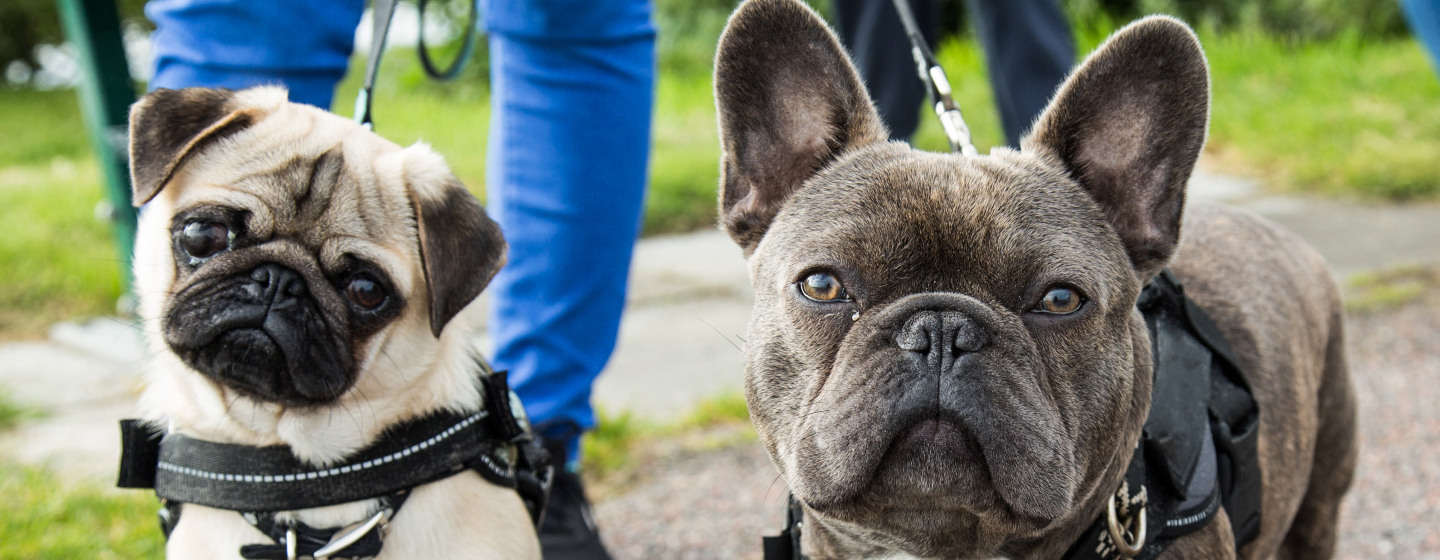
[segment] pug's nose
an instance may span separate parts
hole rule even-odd
[[[272,301],[279,301],[297,298],[306,294],[307,285],[304,279],[300,274],[289,268],[275,263],[265,263],[254,269],[250,274],[251,279],[255,281],[267,298]]]
[[[940,358],[975,352],[983,348],[986,342],[986,335],[978,322],[963,312],[952,311],[922,310],[912,315],[896,333],[896,343],[901,349]]]

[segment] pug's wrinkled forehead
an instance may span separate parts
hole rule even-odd
[[[286,103],[283,89],[265,88],[238,92],[233,103],[243,107],[236,119],[252,121],[246,127],[224,131],[192,148],[157,192],[179,216],[194,207],[209,206],[243,209],[247,234],[262,239],[281,237],[292,239],[313,250],[325,267],[339,266],[344,255],[359,253],[388,269],[397,281],[408,284],[412,279],[401,273],[400,263],[413,258],[416,242],[413,213],[406,195],[405,158],[402,148],[340,117],[305,105]],[[377,183],[391,184],[400,188],[381,188]]]

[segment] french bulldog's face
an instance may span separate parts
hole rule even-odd
[[[1120,31],[1069,79],[1019,151],[1001,148],[984,157],[926,153],[890,142],[846,56],[822,22],[800,3],[787,0],[753,0],[736,11],[721,42],[715,75],[724,155],[721,221],[748,255],[755,301],[748,339],[747,394],[753,422],[793,492],[819,522],[806,528],[827,534],[837,556],[897,551],[928,557],[981,557],[1018,552],[1034,542],[1090,523],[1098,497],[1123,473],[1148,409],[1151,378],[1148,337],[1135,303],[1141,283],[1163,267],[1177,241],[1185,183],[1203,142],[1209,92],[1203,57],[1190,30],[1172,19],[1150,18]]]
[[[342,118],[313,108],[286,102],[284,90],[264,87],[236,92],[196,89],[154,91],[136,104],[131,113],[131,158],[135,203],[147,203],[137,242],[136,279],[146,325],[176,358],[229,394],[288,407],[322,406],[334,402],[369,375],[407,375],[419,365],[410,355],[434,345],[444,326],[478,294],[503,262],[505,245],[497,227],[433,152],[421,145],[403,149]]]

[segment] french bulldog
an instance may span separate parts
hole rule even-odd
[[[376,441],[388,427],[442,410],[468,414],[484,408],[475,345],[480,310],[472,303],[505,261],[506,245],[499,229],[433,150],[421,143],[403,149],[351,121],[313,107],[289,102],[282,88],[261,87],[237,91],[198,88],[152,91],[133,106],[129,123],[134,202],[144,205],[136,241],[134,274],[140,313],[153,358],[140,402],[146,418],[165,432],[218,443],[257,446],[287,445],[298,460],[318,466],[333,465]],[[539,558],[539,545],[529,514],[517,493],[466,471],[416,488],[390,522],[379,558]],[[236,512],[186,503],[166,546],[172,558],[238,558],[242,545],[271,542]],[[359,501],[282,513],[283,517],[316,527],[344,526],[372,515],[376,500]]]
[[[891,140],[845,52],[818,15],[797,0],[751,0],[736,9],[719,42],[714,78],[723,161],[719,200],[722,226],[745,253],[755,299],[747,337],[746,394],[752,420],[766,449],[803,509],[803,552],[811,558],[1059,558],[1100,515],[1123,478],[1151,406],[1152,344],[1136,300],[1146,282],[1168,266],[1231,344],[1261,411],[1258,443],[1263,512],[1259,535],[1238,552],[1244,558],[1326,558],[1333,552],[1340,501],[1353,478],[1355,405],[1345,363],[1341,299],[1322,259],[1298,237],[1244,211],[1185,203],[1185,187],[1206,137],[1209,99],[1208,63],[1189,27],[1170,17],[1147,17],[1116,32],[1074,70],[1016,150],[1000,147],[978,157],[923,152]],[[1229,521],[1222,509],[1206,527],[1171,544],[1165,558],[1235,558]]]

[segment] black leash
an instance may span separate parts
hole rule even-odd
[[[396,9],[396,0],[372,0],[372,34],[364,81],[356,97],[355,120],[367,129],[373,130],[372,99],[374,87],[390,26]]]
[[[964,120],[958,105],[953,99],[951,87],[945,72],[926,43],[915,20],[907,0],[892,0],[912,47],[912,55],[915,61],[919,78],[926,86],[938,117],[953,151],[968,156],[979,155],[972,142],[970,131]]]
[[[372,35],[363,84],[357,94],[355,109],[355,120],[368,129],[374,129],[372,109],[373,92],[388,34],[397,6],[397,0],[372,0]],[[418,0],[418,18],[419,22],[418,53],[423,69],[431,78],[443,81],[455,79],[471,56],[475,47],[479,9],[478,0],[471,0],[469,15],[463,37],[461,51],[447,68],[441,69],[437,68],[430,54],[425,38],[425,12],[430,0]]]
[[[425,14],[429,0],[418,0],[418,23],[419,29],[417,49],[422,66],[428,75],[434,79],[442,81],[451,80],[458,76],[460,71],[472,55],[478,30],[477,26],[479,9],[477,0],[472,0],[460,52],[448,67],[442,70],[438,69],[433,63],[425,37]]]

